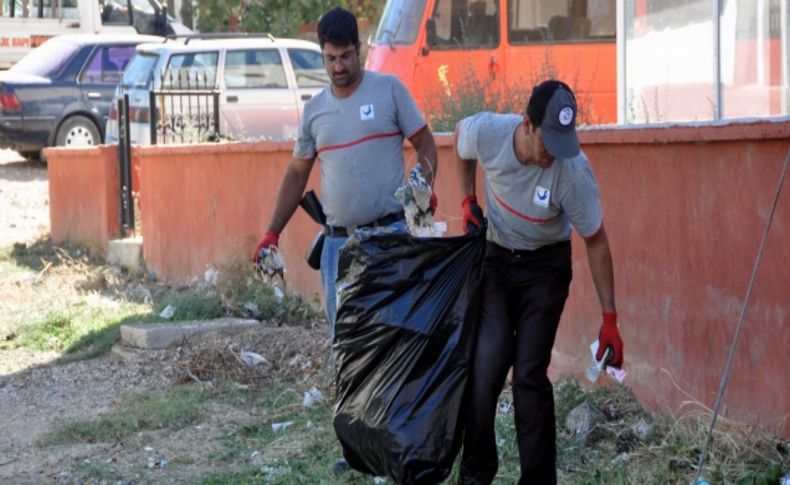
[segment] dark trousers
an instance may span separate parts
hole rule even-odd
[[[498,463],[494,424],[498,399],[511,364],[514,370],[512,380],[516,428],[521,470],[520,484],[556,484],[556,438],[553,387],[547,375],[553,344],[572,278],[570,242],[566,241],[532,251],[513,252],[489,242],[486,249],[480,319],[471,376],[461,468],[461,483],[490,484],[496,475]]]

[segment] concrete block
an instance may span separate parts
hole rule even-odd
[[[121,341],[128,346],[141,349],[163,349],[180,344],[184,339],[208,332],[217,331],[227,331],[237,329],[241,330],[262,324],[259,321],[252,319],[222,318],[208,321],[185,321],[148,324],[127,324],[121,326]]]
[[[131,238],[110,240],[108,243],[108,248],[107,261],[112,264],[124,267],[130,271],[134,272],[142,268],[143,264],[142,247],[143,240],[140,236]]]

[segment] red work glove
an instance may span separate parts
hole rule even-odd
[[[469,195],[462,201],[463,215],[462,224],[465,232],[468,233],[481,228],[484,217],[481,207],[479,206],[475,195]]]
[[[252,258],[252,262],[257,265],[261,250],[268,247],[274,246],[278,246],[279,234],[278,232],[269,231],[265,233],[256,248]]]
[[[595,359],[600,361],[607,347],[611,348],[613,353],[607,365],[614,367],[621,368],[623,364],[623,343],[620,337],[617,325],[617,314],[613,312],[602,312],[603,322],[599,332],[599,347]]]
[[[429,208],[432,215],[436,213],[436,210],[438,206],[438,200],[436,195],[435,192],[432,192],[430,197]]]

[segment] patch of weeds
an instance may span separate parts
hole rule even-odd
[[[120,340],[120,327],[125,324],[130,323],[141,323],[150,322],[155,320],[155,316],[149,313],[135,313],[124,317],[116,321],[90,331],[72,342],[65,350],[62,356],[57,359],[57,363],[62,364],[82,360],[95,358],[105,354]]]
[[[257,421],[240,426],[236,432],[224,439],[224,448],[230,452],[223,459],[230,463],[248,459],[254,452],[264,458],[256,468],[209,475],[203,479],[202,484],[238,483],[319,484],[346,483],[351,484],[370,484],[371,477],[353,470],[338,476],[332,475],[330,471],[333,463],[343,455],[332,425],[333,408],[330,398],[309,408],[302,405],[303,395],[312,385],[306,383],[300,384],[276,380],[266,387],[266,392],[259,394],[246,393],[247,399],[239,400],[239,394],[224,394],[223,398],[243,407],[253,406],[261,412],[261,418]],[[292,422],[288,427],[275,431],[271,425]]]
[[[13,346],[26,348],[35,351],[55,351],[63,353],[60,363],[96,357],[107,352],[120,339],[120,326],[124,323],[149,319],[148,313],[138,313],[143,307],[137,304],[123,303],[108,306],[96,301],[92,305],[90,301],[80,305],[72,305],[69,310],[54,308],[49,309],[44,316],[30,323],[18,326],[16,335],[12,342]]]
[[[118,410],[91,420],[70,422],[59,425],[39,442],[40,447],[59,444],[82,443],[117,442],[143,431],[166,429],[181,429],[199,420],[202,414],[202,407],[207,398],[207,394],[199,389],[188,387],[178,387],[167,393],[147,394],[132,397],[124,401]]]
[[[214,296],[199,291],[197,292],[173,292],[163,295],[162,299],[154,306],[154,315],[160,315],[165,308],[169,306],[173,306],[174,310],[172,317],[168,320],[176,321],[213,319],[223,317],[226,313],[221,301],[218,297]]]
[[[500,458],[495,482],[500,483],[517,483],[520,475],[520,467],[518,445],[514,422],[514,415],[515,409],[512,404],[513,402],[512,395],[508,390],[500,396],[498,408],[495,419],[495,426],[497,449],[498,454]]]
[[[304,325],[316,319],[322,318],[322,314],[314,308],[296,297],[287,295],[279,298],[272,287],[262,281],[256,270],[246,261],[235,260],[228,263],[221,268],[217,282],[216,290],[224,306],[230,313],[244,317],[250,317],[262,320],[276,320],[280,322],[292,324],[296,323]]]
[[[16,275],[19,275],[24,273],[35,274],[35,271],[29,268],[18,265],[15,261],[12,256],[14,250],[14,246],[8,246],[0,248],[0,280]]]
[[[29,245],[24,243],[15,243],[11,248],[10,253],[7,257],[15,262],[17,266],[23,267],[37,272],[49,267],[64,265],[75,265],[98,264],[99,260],[93,257],[86,247],[67,242],[55,245],[48,236],[38,240]]]
[[[18,344],[23,347],[36,351],[62,350],[67,343],[74,340],[76,333],[75,324],[73,320],[73,316],[64,311],[54,310],[50,310],[43,319],[34,322],[29,325],[22,328],[18,340]]]
[[[569,413],[588,398],[585,394],[584,390],[576,379],[568,378],[560,381],[554,387],[555,413],[557,423],[564,424]]]
[[[504,113],[523,113],[528,97],[531,92],[531,84],[527,88],[520,86],[496,88],[493,80],[487,77],[481,79],[471,63],[467,62],[460,66],[455,66],[448,69],[457,68],[459,72],[458,81],[454,83],[450,82],[446,73],[439,73],[441,86],[434,91],[428,94],[428,105],[436,108],[427,112],[433,131],[438,132],[453,132],[457,122],[466,117],[484,111],[488,111]]]
[[[106,468],[101,467],[89,462],[82,462],[75,465],[75,470],[81,477],[89,478],[101,483],[105,483],[111,481],[116,478],[115,474]]]

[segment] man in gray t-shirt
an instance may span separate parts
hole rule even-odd
[[[483,215],[475,196],[476,163],[481,163],[485,177],[485,190],[488,212],[487,242],[480,317],[471,376],[461,470],[461,483],[491,483],[498,467],[494,427],[497,401],[511,365],[513,369],[513,389],[522,483],[556,484],[555,418],[552,386],[547,374],[552,348],[572,276],[570,239],[572,226],[585,240],[589,265],[602,309],[603,323],[599,332],[599,361],[610,348],[609,366],[622,367],[623,347],[617,326],[612,261],[607,237],[603,226],[598,187],[585,154],[581,151],[575,129],[577,106],[571,89],[561,81],[551,80],[536,86],[531,95],[525,116],[482,113],[461,120],[456,127],[454,144],[464,209],[463,224],[468,232],[482,228]]]
[[[397,78],[363,70],[360,61],[360,46],[356,17],[349,11],[336,7],[322,16],[317,27],[318,38],[331,84],[310,100],[305,105],[292,158],[279,189],[271,221],[253,255],[253,262],[257,264],[262,249],[278,245],[279,235],[298,206],[315,161],[320,161],[322,203],[328,225],[321,257],[321,278],[325,293],[326,311],[332,335],[336,314],[336,294],[335,287],[339,250],[355,227],[367,226],[372,228],[386,226],[396,230],[406,230],[402,206],[394,196],[404,179],[403,138],[408,138],[417,151],[417,160],[428,183],[432,185],[436,173],[437,153],[432,133],[409,93]],[[436,205],[435,196],[432,200],[432,209]]]
[[[368,230],[386,226],[390,230],[407,231],[402,207],[394,195],[404,178],[403,139],[408,138],[415,148],[422,171],[429,184],[433,185],[437,163],[437,152],[432,133],[407,90],[395,77],[362,70],[360,59],[360,45],[356,17],[349,11],[336,7],[322,16],[317,27],[318,38],[331,84],[305,104],[293,155],[278,192],[272,218],[253,255],[253,262],[257,264],[262,250],[278,244],[279,235],[298,206],[316,158],[320,161],[321,191],[327,224],[321,258],[320,269],[330,334],[333,338],[337,307],[336,282],[339,252],[351,231],[364,225]],[[333,464],[332,470],[336,473],[349,469],[348,463],[342,459]],[[432,196],[431,209],[436,210],[436,199]]]

